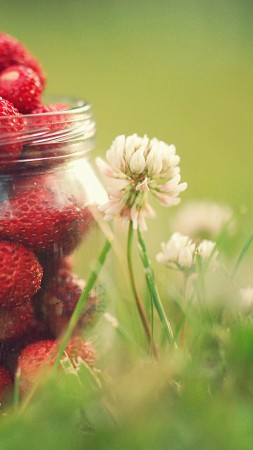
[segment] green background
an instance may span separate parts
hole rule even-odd
[[[253,155],[252,148],[253,50],[252,1],[218,0],[209,1],[151,0],[141,1],[108,0],[70,1],[0,0],[0,29],[18,38],[40,59],[48,75],[47,92],[69,94],[86,98],[93,103],[98,129],[96,154],[104,155],[112,140],[118,134],[145,133],[175,144],[181,157],[182,179],[188,182],[188,191],[182,196],[184,201],[190,198],[206,198],[226,202],[238,209],[243,205],[248,206],[249,214],[253,218],[251,204]]]

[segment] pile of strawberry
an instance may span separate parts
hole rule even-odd
[[[54,157],[51,164],[25,166],[26,147],[20,138],[27,133],[27,118],[35,117],[38,126],[46,125],[54,131],[54,123],[49,121],[47,112],[66,111],[66,104],[42,104],[42,97],[46,81],[44,72],[39,62],[19,41],[4,33],[0,33],[0,403],[3,399],[5,392],[9,391],[17,368],[21,369],[21,386],[26,386],[31,383],[39,368],[47,360],[51,365],[56,355],[50,351],[55,347],[55,339],[61,334],[71,315],[84,286],[84,281],[79,279],[72,271],[71,254],[81,241],[91,222],[91,215],[86,205],[76,195],[67,191],[59,180],[59,173]],[[79,355],[92,365],[96,359],[92,344],[74,336],[67,349],[70,359]],[[98,302],[92,293],[79,326],[83,328],[93,317]],[[65,126],[63,117],[59,120],[61,128]],[[50,145],[44,145],[42,151],[46,152]],[[20,170],[20,161],[24,161],[24,168]]]

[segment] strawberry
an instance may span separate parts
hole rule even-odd
[[[52,104],[40,105],[33,109],[31,113],[34,116],[30,118],[30,127],[37,129],[40,128],[47,128],[51,133],[56,132],[63,129],[71,126],[71,115],[66,112],[69,108],[69,105],[64,103],[56,103]],[[57,134],[50,134],[51,139],[57,139],[61,136],[58,132]]]
[[[38,75],[40,79],[42,86],[46,85],[45,84],[45,75],[43,70],[40,64],[36,58],[27,50],[25,46],[13,37],[5,33],[0,33],[0,72],[9,67],[13,65],[21,65],[29,67],[35,71]]]
[[[49,254],[45,253],[41,255],[39,255],[39,259],[40,263],[43,268],[43,281],[42,286],[44,290],[48,289],[48,285],[59,270],[64,269],[70,271],[73,269],[74,264],[72,255],[68,255],[63,257],[56,254]]]
[[[67,111],[71,107],[64,103],[56,103],[54,104],[40,105],[32,111],[32,115],[29,117],[28,126],[30,133],[35,130],[35,134],[39,130],[41,134],[35,142],[28,142],[23,148],[23,158],[30,161],[25,162],[30,166],[46,166],[44,167],[56,165],[64,162],[69,154],[70,147],[69,144],[69,138],[65,138],[73,131],[73,116]]]
[[[0,406],[5,399],[9,392],[13,384],[12,378],[10,373],[6,367],[0,366]]]
[[[77,336],[73,336],[70,340],[67,346],[65,353],[72,361],[77,359],[80,358],[84,361],[90,366],[94,366],[96,358],[96,352],[94,348],[90,342],[88,341],[84,341],[81,337]]]
[[[37,258],[32,251],[22,246],[0,240],[0,308],[12,308],[21,305],[32,297],[37,292],[41,285],[42,275],[43,271],[41,266],[39,263]]]
[[[73,268],[73,260],[71,254],[64,257],[59,257],[59,255],[52,253],[45,253],[40,255],[39,256],[39,261],[43,269],[43,277],[41,287],[37,293],[32,299],[33,304],[37,317],[44,320],[44,314],[42,311],[42,300],[45,294],[52,279],[56,275],[57,271],[61,269],[72,270]],[[46,325],[49,331],[49,325],[47,322]]]
[[[33,383],[35,378],[41,369],[49,369],[53,364],[57,355],[58,343],[54,340],[42,340],[29,345],[22,350],[18,359],[18,370],[20,370],[21,376],[20,380],[21,392],[26,392]],[[68,356],[69,359],[74,362],[78,358],[80,358],[89,365],[94,366],[96,354],[94,348],[90,342],[84,340],[79,337],[72,337],[69,342],[66,348],[64,357]]]
[[[41,104],[37,106],[33,111],[32,109],[32,114],[42,114],[56,112],[68,110],[71,107],[66,103],[52,103],[50,104]],[[47,118],[51,116],[46,116]]]
[[[7,100],[0,97],[0,171],[4,171],[10,167],[12,162],[16,159],[18,159],[22,150],[22,143],[16,139],[26,130],[24,119],[15,106]]]
[[[73,269],[74,263],[73,257],[70,255],[69,255],[62,258],[60,259],[59,264],[59,268],[71,271]]]
[[[29,67],[18,65],[14,65],[9,67],[0,73],[0,96],[1,96],[11,102],[21,113],[25,114],[29,113],[40,104],[41,100],[42,90],[42,86],[40,80],[38,76],[34,70]]]
[[[41,306],[45,317],[49,324],[50,332],[57,337],[65,328],[73,312],[79,298],[84,288],[85,282],[69,271],[65,269],[59,269],[55,276],[53,276],[44,295],[43,296],[41,302]],[[97,303],[97,299],[95,295],[92,291],[86,303],[85,309],[79,322],[78,327],[84,327],[90,323],[96,311]]]
[[[26,333],[32,325],[34,318],[34,311],[31,303],[32,302],[28,301],[20,306],[12,308],[8,310],[0,308],[0,340],[10,340],[18,338]]]
[[[20,191],[10,199],[3,201],[0,205],[0,235],[4,238],[30,248],[37,252],[52,252],[61,256],[69,253],[76,247],[85,231],[87,230],[90,224],[92,216],[87,207],[81,205],[73,195],[68,195],[55,185],[47,185],[42,182],[37,184],[32,182],[33,188],[28,182],[27,186],[20,187]]]
[[[17,367],[17,361],[21,351],[27,346],[32,343],[42,340],[47,339],[52,339],[46,324],[38,319],[33,315],[30,324],[22,335],[21,339],[20,337],[19,337],[3,341],[1,341],[1,354],[0,363],[4,364],[13,374]],[[11,315],[11,309],[10,312]]]

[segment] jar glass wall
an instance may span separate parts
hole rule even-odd
[[[89,155],[94,146],[95,124],[90,104],[77,100],[66,98],[54,99],[50,102],[60,101],[65,109],[53,112],[15,117],[0,117],[0,365],[4,364],[14,372],[19,353],[24,346],[37,340],[55,338],[62,333],[70,317],[84,286],[85,282],[74,273],[74,256],[77,251],[82,254],[88,268],[89,259],[94,257],[85,248],[89,248],[89,240],[95,225],[90,205],[103,203],[106,199],[106,194],[95,174],[89,160]],[[96,308],[96,299],[92,292],[78,328],[83,329],[91,321]]]

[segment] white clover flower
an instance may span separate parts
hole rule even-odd
[[[199,238],[203,237],[208,238],[216,238],[225,228],[229,234],[233,234],[235,230],[235,224],[233,212],[229,206],[210,201],[195,200],[184,205],[171,221],[172,229],[174,229],[193,238]]]
[[[141,137],[134,134],[127,137],[123,135],[116,137],[106,155],[107,162],[97,157],[97,164],[102,173],[114,181],[113,185],[109,189],[109,201],[100,208],[104,212],[106,220],[110,220],[115,216],[120,216],[123,222],[131,220],[135,229],[139,226],[141,230],[146,229],[145,217],[155,217],[155,212],[148,202],[148,192],[152,193],[155,198],[164,206],[170,206],[177,205],[180,201],[179,194],[187,188],[187,183],[180,183],[180,169],[178,165],[180,161],[179,157],[176,153],[176,149],[174,145],[169,145],[155,138],[149,139],[147,136]]]
[[[194,254],[196,246],[193,242],[189,237],[176,232],[171,237],[168,242],[161,243],[161,247],[162,251],[158,253],[156,258],[158,262],[165,264],[169,267],[185,271],[191,269],[193,265],[194,261]]]
[[[161,243],[161,252],[156,255],[157,261],[166,265],[171,268],[178,269],[187,272],[193,272],[197,270],[197,258],[200,257],[205,268],[207,262],[209,268],[215,268],[217,265],[217,261],[218,251],[214,249],[216,245],[213,241],[204,240],[197,245],[191,238],[176,231],[167,242]]]
[[[216,247],[216,243],[212,241],[208,240],[203,240],[196,246],[195,254],[202,258],[202,263],[206,263],[206,262],[210,263],[210,268],[214,269],[217,265],[217,263],[218,251],[214,248]]]

